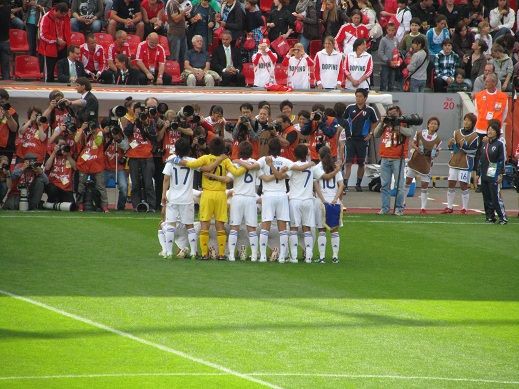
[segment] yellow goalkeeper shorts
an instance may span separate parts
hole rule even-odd
[[[227,197],[225,191],[217,191],[203,190],[201,196],[200,200],[199,221],[210,221],[213,217],[217,221],[223,222],[227,222],[228,218],[227,207]]]

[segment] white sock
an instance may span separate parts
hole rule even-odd
[[[468,189],[463,191],[462,191],[461,195],[462,201],[462,208],[466,210],[468,209],[469,200],[470,192]]]
[[[339,249],[340,245],[340,237],[338,232],[332,232],[331,234],[332,254],[333,258],[338,258]]]
[[[163,230],[161,229],[159,229],[158,232],[158,239],[163,253],[166,253],[166,245],[165,234]]]
[[[427,189],[423,189],[422,188],[420,197],[421,199],[421,209],[426,209],[427,205],[428,191]]]
[[[289,238],[288,237],[288,231],[286,230],[284,231],[280,231],[280,248],[278,262],[279,260],[283,261],[285,260],[287,256],[288,242]]]
[[[229,260],[234,261],[235,259],[235,252],[238,239],[238,231],[232,230],[230,230],[228,238],[228,240]]]
[[[311,260],[313,256],[313,251],[314,239],[313,239],[311,231],[307,231],[309,232],[305,232],[304,240],[305,246],[306,260]]]
[[[165,234],[166,248],[166,255],[172,255],[173,243],[174,241],[175,227],[171,226],[167,226]]]
[[[268,241],[269,232],[268,230],[264,230],[262,229],[261,231],[259,240],[260,244],[260,260],[266,260],[267,247]]]
[[[251,250],[251,258],[252,260],[256,260],[257,259],[258,245],[258,236],[256,232],[249,232],[249,242]]]
[[[326,232],[322,231],[324,232],[319,232],[318,241],[317,239],[318,243],[319,257],[320,259],[324,259],[325,258],[326,246]]]
[[[191,252],[190,253],[192,256],[197,254],[197,234],[195,228],[191,228],[189,229],[188,230],[188,239]]]
[[[455,199],[456,191],[455,189],[448,189],[447,196],[447,207],[451,209],[453,208],[453,204]]]
[[[290,256],[292,260],[297,260],[298,248],[298,232],[296,231],[291,231],[290,233],[289,240],[290,252]]]

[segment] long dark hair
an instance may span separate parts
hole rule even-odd
[[[335,170],[335,166],[334,161],[331,155],[331,151],[329,147],[327,146],[322,146],[319,151],[319,157],[323,167],[323,169],[325,173],[329,173]]]

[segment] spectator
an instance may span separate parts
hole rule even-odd
[[[120,85],[146,85],[146,80],[141,72],[131,67],[129,58],[124,54],[118,54],[115,59],[115,63],[117,70],[114,76],[114,80],[113,84]]]
[[[106,57],[107,61],[107,68],[102,72],[101,79],[103,83],[110,84],[114,82],[115,72],[116,74],[118,70],[115,64],[115,59],[117,55],[122,54],[129,58],[131,56],[129,44],[127,42],[127,33],[123,30],[118,30],[116,33],[114,42],[110,44],[108,48]]]
[[[351,18],[351,23],[347,23],[342,26],[337,34],[335,38],[336,44],[339,50],[345,54],[353,53],[353,45],[356,39],[361,38],[367,40],[369,39],[369,31],[367,27],[362,23],[362,16],[359,10],[353,10]]]
[[[245,0],[244,5],[245,13],[244,22],[245,32],[252,35],[255,42],[255,46],[252,50],[256,51],[259,43],[263,38],[262,28],[263,26],[263,21],[261,12],[257,4],[257,0]]]
[[[183,66],[187,50],[186,31],[186,23],[191,11],[191,4],[187,1],[168,0],[165,10],[168,22],[168,39],[170,51],[171,54],[169,59],[178,61],[181,67]]]
[[[154,32],[149,34],[145,41],[141,42],[138,46],[136,54],[136,60],[137,66],[145,76],[148,82],[158,85],[166,84],[167,85],[171,84],[171,76],[164,73],[166,57],[164,48],[158,43],[159,41],[158,34]]]
[[[447,88],[447,92],[470,92],[471,86],[466,82],[465,78],[465,74],[464,70],[460,68],[455,71],[455,76],[454,81],[450,84],[449,84]]]
[[[81,60],[83,64],[87,77],[92,81],[98,81],[106,67],[105,53],[104,49],[101,45],[97,44],[95,35],[91,33],[86,36],[86,42],[80,46],[81,54]]]
[[[513,63],[511,58],[505,52],[502,46],[496,43],[492,47],[491,51],[492,57],[490,61],[494,66],[495,72],[498,78],[502,85],[501,90],[507,92],[512,92],[512,87]]]
[[[490,26],[488,22],[487,21],[483,21],[479,23],[478,28],[478,34],[475,35],[475,40],[477,40],[481,39],[485,42],[487,46],[487,50],[484,51],[485,57],[489,58],[491,54],[491,48],[493,44],[493,39],[491,34],[490,33]]]
[[[336,36],[338,33],[341,27],[347,20],[347,15],[344,13],[342,11],[335,0],[325,0],[325,8],[322,14],[322,20],[321,22],[324,28],[323,36]]]
[[[437,13],[446,16],[448,28],[452,31],[456,26],[459,22],[463,22],[463,19],[468,16],[465,12],[465,8],[455,5],[454,0],[443,0],[442,6],[438,8]]]
[[[25,25],[23,19],[24,19],[23,4],[24,2],[21,0],[10,0],[10,11],[6,14],[10,16],[10,23],[7,25],[11,28],[16,29],[20,29],[25,30]]]
[[[410,24],[410,32],[406,34],[403,38],[400,43],[400,50],[405,52],[408,55],[414,53],[410,51],[412,46],[412,42],[416,37],[421,36],[424,38],[425,44],[424,48],[428,47],[427,46],[427,39],[425,35],[420,32],[420,20],[416,18],[412,18]]]
[[[335,45],[335,40],[331,35],[324,38],[324,48],[316,54],[314,61],[315,77],[317,89],[340,89],[344,79],[344,68],[343,57],[341,53],[334,49]]]
[[[0,4],[0,63],[1,73],[3,80],[10,80],[10,54],[9,31],[9,24],[10,8],[9,4],[4,2]]]
[[[201,0],[200,3],[194,6],[191,12],[189,21],[190,25],[189,30],[189,39],[196,35],[202,36],[204,43],[204,48],[207,50],[211,45],[213,41],[213,31],[215,24],[216,16],[216,12],[210,5],[208,0]]]
[[[81,49],[74,45],[70,45],[67,50],[68,57],[58,61],[57,65],[58,73],[58,82],[66,83],[71,84],[75,82],[78,77],[86,77],[87,75],[85,71],[83,63],[81,61]]]
[[[233,44],[235,44],[236,40],[242,36],[244,28],[244,19],[245,15],[241,5],[237,0],[225,0],[225,2],[222,6],[221,13],[215,17],[220,26],[229,31],[230,31],[233,39]]]
[[[431,57],[435,56],[442,50],[444,41],[450,38],[450,34],[447,28],[447,20],[445,16],[441,15],[436,15],[435,22],[436,26],[433,28],[431,28],[427,31],[426,36],[428,44],[429,53]],[[435,59],[430,58],[432,62]]]
[[[0,89],[0,155],[7,156],[10,162],[14,153],[15,140],[19,125],[18,124],[18,115],[15,109],[10,105],[8,92],[4,89]]]
[[[474,85],[476,78],[483,74],[484,68],[487,62],[484,52],[488,49],[487,48],[485,41],[480,39],[473,42],[472,47],[472,53],[467,61],[464,60],[465,64],[465,74],[469,77],[471,82],[471,86]]]
[[[254,86],[259,87],[263,87],[269,83],[275,83],[275,74],[274,70],[277,59],[277,55],[269,49],[270,43],[269,39],[263,39],[258,46],[258,52],[254,54],[252,58],[252,62],[254,66]]]
[[[184,70],[181,76],[183,80],[186,80],[187,86],[195,87],[198,82],[202,82],[206,86],[214,86],[216,81],[220,81],[220,76],[215,72],[210,69],[210,59],[208,53],[203,48],[203,38],[199,35],[197,35],[192,38],[193,49],[188,50],[184,64]]]
[[[241,72],[242,68],[241,54],[239,49],[232,45],[231,46],[232,37],[230,31],[224,31],[221,35],[221,44],[213,52],[211,62],[211,69],[219,74],[222,79],[221,86],[239,86],[237,87],[245,86],[245,78]]]
[[[454,82],[456,69],[461,66],[459,57],[452,49],[452,44],[449,38],[443,41],[443,48],[434,58],[434,68],[435,70],[434,87],[435,92],[445,92],[450,84]]]
[[[429,63],[429,56],[426,45],[426,41],[423,35],[420,35],[413,38],[412,45],[412,49],[413,53],[409,65],[407,65],[407,69],[410,79],[410,92],[417,93],[423,93],[427,79],[427,71]]]
[[[90,81],[85,77],[79,77],[76,81],[75,87],[77,92],[81,95],[80,99],[73,100],[63,99],[57,103],[63,102],[66,106],[77,109],[76,116],[80,123],[89,122],[98,122],[98,114],[99,106],[98,101],[94,94],[91,91],[92,87]]]
[[[320,39],[319,30],[319,23],[315,3],[309,0],[299,0],[296,5],[295,12],[292,13],[296,20],[296,25],[295,30],[300,33],[299,41],[303,44],[305,51],[309,51],[309,45],[311,40]],[[301,26],[299,32],[297,26],[297,25]]]
[[[115,39],[116,30],[123,30],[128,33],[138,35],[142,41],[144,38],[144,24],[142,20],[142,14],[140,6],[140,0],[114,0],[107,28],[107,33],[111,34]]]
[[[433,6],[433,0],[421,0],[415,3],[410,6],[411,13],[413,18],[417,18],[421,23],[421,32],[425,34],[435,23],[435,18],[436,12]]]
[[[485,5],[484,5],[482,0],[471,0],[467,7],[468,27],[472,29],[477,29],[480,23],[484,22],[489,23],[487,22],[489,15],[489,11]]]
[[[27,32],[27,38],[29,46],[29,55],[36,56],[37,54],[37,43],[38,29],[39,23],[41,16],[47,12],[52,6],[52,0],[38,0],[29,2],[25,11],[25,28]]]
[[[352,12],[359,9],[358,5],[356,0],[341,0],[339,3],[340,7],[342,11],[346,16],[351,17]]]
[[[489,23],[491,28],[492,34],[494,40],[503,35],[507,33],[511,33],[515,22],[515,15],[514,10],[510,8],[508,0],[497,0],[497,7],[491,10],[489,14]]]
[[[405,201],[405,190],[404,179],[405,159],[408,153],[408,147],[409,139],[413,134],[412,129],[405,127],[400,124],[388,124],[382,120],[374,130],[375,137],[381,137],[379,151],[381,159],[380,169],[381,187],[381,208],[378,214],[383,215],[390,213],[391,185],[393,178],[397,192],[395,200],[395,209],[394,214],[401,217],[404,213]],[[402,114],[399,106],[393,106],[386,109],[387,117],[397,118]]]
[[[344,114],[344,118],[347,124],[346,131],[346,159],[344,179],[345,191],[348,187],[348,183],[351,173],[351,167],[354,162],[358,165],[356,187],[356,191],[362,191],[361,184],[364,173],[364,165],[367,153],[368,142],[373,138],[373,130],[378,122],[378,118],[374,109],[366,104],[368,94],[367,90],[359,88],[355,93],[356,103],[348,106]]]
[[[402,60],[398,48],[398,40],[396,37],[396,26],[391,22],[389,22],[386,29],[386,35],[381,40],[378,49],[378,55],[383,62],[381,66],[381,72],[380,91],[394,91],[399,89],[396,81],[402,64]]]
[[[45,186],[48,182],[48,179],[43,170],[42,166],[42,162],[38,161],[37,156],[32,153],[28,153],[23,156],[23,161],[15,165],[14,169],[11,175],[11,186],[6,200],[3,207],[4,209],[15,210],[19,210],[20,198],[20,188],[23,187],[27,189],[28,210],[33,210],[38,209],[43,195]]]
[[[406,0],[398,0],[397,3],[398,8],[396,14],[396,18],[399,24],[396,35],[397,41],[400,43],[406,34],[410,32],[411,27],[412,13],[410,9]]]
[[[24,158],[25,154],[31,154],[41,166],[46,156],[46,147],[48,123],[45,117],[42,117],[42,111],[38,108],[33,106],[28,109],[27,114],[28,120],[18,129],[18,138],[16,144],[16,155],[18,161]]]
[[[366,50],[367,45],[364,39],[359,38],[354,41],[352,53],[348,53],[345,57],[344,64],[346,82],[345,83],[345,89],[351,90],[355,90],[359,88],[369,89],[370,85],[369,80],[373,70],[373,60],[371,55]]]
[[[293,32],[294,25],[295,19],[291,13],[289,5],[289,0],[273,0],[273,6],[268,16],[267,22],[268,34],[269,41],[273,41],[282,35],[286,38]]]
[[[163,2],[158,0],[143,0],[141,3],[141,8],[142,18],[144,25],[144,36],[147,37],[151,32],[155,32],[161,35],[165,35],[166,31],[163,21],[165,17],[165,13],[164,10],[165,6]]]
[[[40,55],[40,64],[47,82],[54,82],[54,71],[57,60],[67,57],[67,48],[70,44],[70,26],[69,9],[67,3],[58,3],[48,12],[41,18],[39,26],[39,37],[38,52]]]
[[[282,65],[287,67],[287,80],[288,86],[294,89],[310,89],[310,70],[314,65],[313,60],[305,53],[303,45],[301,43],[297,43],[294,47],[290,49],[282,63]]]
[[[71,9],[72,17],[70,22],[72,31],[87,33],[91,33],[100,32],[102,27],[103,16],[104,7],[103,0],[72,0]]]
[[[57,203],[64,202],[75,203],[73,192],[73,179],[76,168],[76,162],[73,157],[71,148],[63,137],[57,137],[52,144],[53,148],[44,166],[46,174],[49,180],[48,184],[44,187],[48,197],[47,201],[51,203]]]
[[[375,10],[373,7],[372,3],[368,0],[358,0],[357,2],[361,13],[363,22],[371,33],[371,31],[377,22],[377,15]]]
[[[474,34],[468,29],[464,21],[459,21],[456,25],[452,38],[453,49],[458,55],[461,60],[465,63],[469,60],[472,53],[472,46],[475,40]]]
[[[474,82],[472,92],[472,97],[474,98],[476,93],[481,91],[485,89],[485,85],[486,77],[490,74],[495,74],[495,68],[493,64],[487,62],[483,70],[483,74],[477,77]],[[501,83],[498,79],[497,82],[497,86],[496,84],[498,90],[501,90]]]
[[[104,135],[104,155],[105,169],[104,173],[105,185],[109,180],[113,180],[116,182],[118,189],[117,210],[124,210],[127,202],[128,182],[126,167],[126,163],[127,159],[125,155],[126,152],[130,147],[127,139],[119,125],[104,125],[102,128]]]

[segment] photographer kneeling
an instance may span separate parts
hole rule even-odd
[[[48,197],[47,201],[51,203],[59,203],[63,202],[74,203],[75,201],[73,194],[73,180],[74,172],[76,169],[76,162],[71,155],[71,146],[67,144],[66,139],[60,136],[56,139],[54,147],[50,155],[45,164],[45,171],[47,172],[49,181],[45,188]]]
[[[406,127],[409,125],[418,125],[422,123],[422,119],[416,115],[402,116],[401,109],[397,106],[390,106],[386,112],[386,116],[377,126],[374,131],[374,137],[380,137],[379,153],[381,158],[380,172],[381,184],[381,208],[378,214],[382,215],[390,213],[390,201],[391,195],[390,190],[392,178],[394,176],[397,191],[395,203],[395,215],[400,216],[404,215],[405,193],[404,179],[405,159],[408,153],[408,146],[409,138],[413,136],[413,129]]]
[[[28,209],[33,210],[38,209],[44,190],[45,185],[47,185],[49,181],[43,170],[41,163],[37,161],[37,156],[32,153],[27,153],[24,157],[22,162],[16,165],[12,174],[11,175],[11,186],[4,205],[4,209],[16,210],[20,210],[20,201],[22,189],[26,193],[28,204]]]

